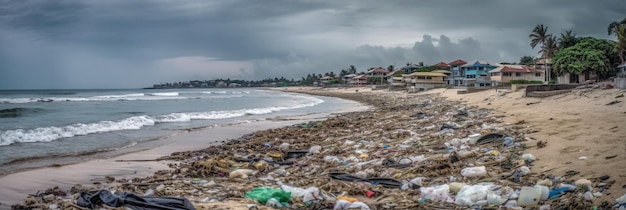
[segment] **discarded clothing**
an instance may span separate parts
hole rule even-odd
[[[196,208],[192,205],[190,201],[185,198],[180,197],[164,197],[142,196],[132,193],[126,192],[122,192],[115,194],[107,190],[100,190],[93,194],[86,193],[82,193],[80,198],[77,201],[77,205],[86,208],[97,209],[97,206],[103,204],[112,207],[125,207],[136,210],[195,210]]]

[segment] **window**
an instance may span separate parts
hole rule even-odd
[[[426,78],[422,76],[418,76],[417,79],[426,79]]]
[[[466,75],[466,78],[476,78],[476,75]]]
[[[432,77],[426,77],[426,79],[431,80],[432,80]]]
[[[541,75],[541,73],[535,73],[535,74],[536,77],[540,77]]]
[[[520,72],[516,73],[517,78],[518,77],[522,76],[522,73],[518,73]]]
[[[509,72],[505,72],[504,71],[503,76],[511,76],[511,73]]]

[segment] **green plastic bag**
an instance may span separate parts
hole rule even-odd
[[[260,203],[265,204],[269,199],[273,198],[277,200],[282,203],[287,202],[289,201],[291,197],[291,193],[289,192],[283,191],[282,189],[266,187],[261,187],[253,189],[252,190],[246,193],[244,197],[259,201]]]

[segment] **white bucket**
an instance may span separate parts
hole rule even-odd
[[[520,194],[518,198],[517,203],[519,206],[536,206],[540,200],[541,199],[541,195],[542,193],[540,188],[534,187],[522,187]]]

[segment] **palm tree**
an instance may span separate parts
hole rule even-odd
[[[543,25],[544,24],[539,24],[533,29],[531,34],[529,36],[530,40],[531,38],[530,47],[534,49],[537,45],[544,46],[548,38],[552,35],[547,33],[547,31],[548,27]],[[546,61],[546,56],[545,58],[546,53],[542,53],[544,62],[544,67],[546,72],[547,80],[550,80],[550,72],[548,72]],[[543,52],[543,48],[542,46],[542,50]]]
[[[624,53],[624,52],[626,49],[626,26],[624,25],[622,25],[618,27],[617,32],[616,34],[618,39],[617,46],[619,56],[621,64],[625,62]]]
[[[617,34],[619,29],[619,26],[622,25],[626,25],[626,18],[622,19],[624,20],[618,21],[620,22],[615,21],[609,24],[607,31],[609,36],[613,34]]]
[[[542,53],[543,57],[546,58],[551,58],[553,57],[555,52],[559,49],[557,43],[557,38],[553,36],[550,34],[546,40],[545,39],[544,44],[539,52]]]
[[[564,32],[566,33],[561,33],[559,38],[557,40],[558,43],[557,44],[560,49],[562,49],[573,46],[574,45],[578,42],[578,38],[577,38],[575,33],[572,32],[572,30],[568,30]]]

